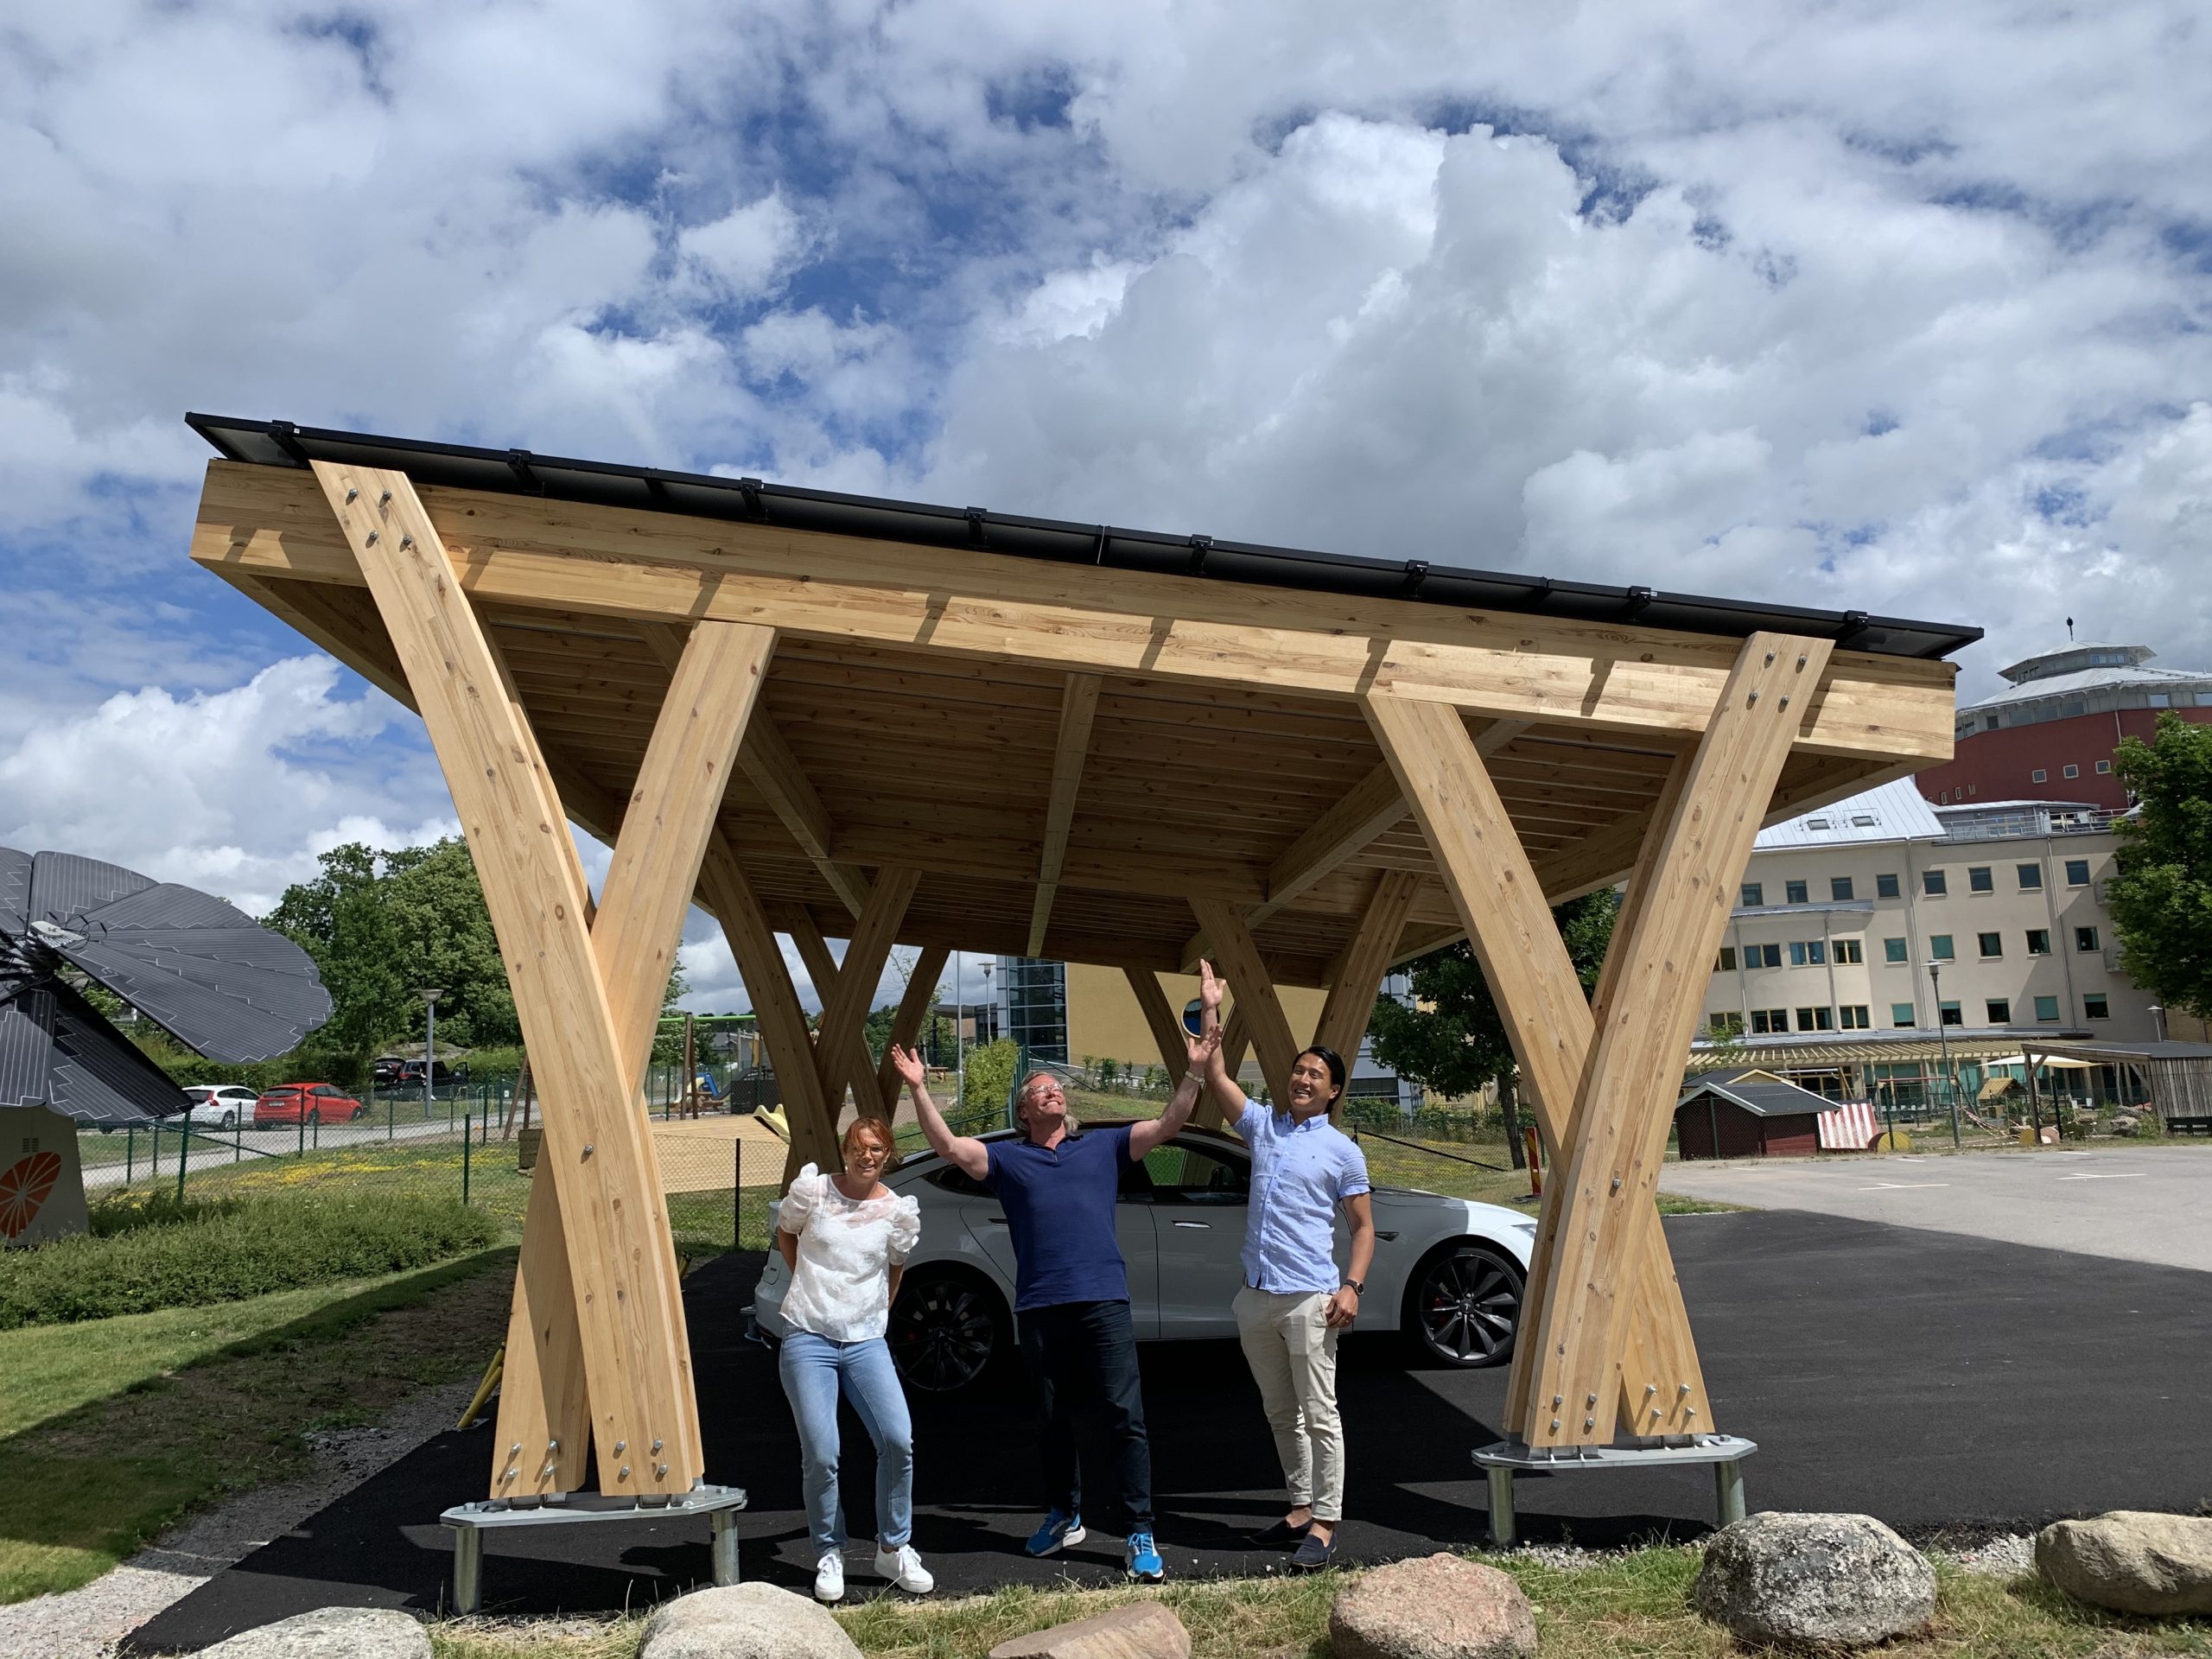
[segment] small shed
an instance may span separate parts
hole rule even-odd
[[[1810,1156],[1820,1150],[1819,1119],[1834,1103],[1772,1073],[1755,1067],[1713,1073],[1698,1079],[1682,1094],[1675,1113],[1677,1144],[1683,1160],[1764,1156]]]

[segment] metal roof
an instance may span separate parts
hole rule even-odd
[[[1684,1090],[1678,1100],[1678,1110],[1706,1095],[1717,1095],[1757,1116],[1770,1117],[1825,1113],[1834,1109],[1836,1103],[1816,1093],[1757,1069],[1716,1072],[1700,1077]]]
[[[1940,839],[1944,836],[1944,825],[1910,779],[1897,780],[1761,830],[1755,842],[1755,852],[1849,843]]]
[[[1500,573],[1414,558],[1389,560],[1079,523],[832,493],[736,478],[297,426],[292,423],[188,413],[186,422],[228,460],[296,469],[321,459],[404,471],[422,483],[923,544],[966,546],[1013,556],[1489,610],[1739,638],[1766,629],[1834,639],[1849,650],[1911,658],[1939,659],[1981,638],[1980,627],[1797,607]]]
[[[2112,690],[2139,689],[2148,690],[2161,688],[2212,689],[2212,673],[2116,665],[2081,669],[2072,672],[2025,681],[1958,709],[1961,719],[1980,712]]]

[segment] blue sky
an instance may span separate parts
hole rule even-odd
[[[731,472],[1027,512],[1975,622],[1992,636],[1962,659],[1968,691],[2063,631],[2148,642],[2177,665],[2212,668],[2212,149],[2205,111],[2212,48],[2195,8],[1834,5],[1813,11],[1410,6],[1358,22],[1321,4],[1040,7],[988,0],[791,4],[374,3],[340,10],[238,3],[51,7],[0,40],[0,842],[72,847],[264,903],[337,840],[435,834],[449,808],[411,721],[181,558],[202,448],[179,418],[188,407]],[[691,953],[701,1007],[742,1000],[726,957],[702,928]]]

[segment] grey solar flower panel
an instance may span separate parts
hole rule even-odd
[[[99,1011],[60,981],[47,979],[10,988],[0,983],[0,1105],[44,1105],[86,1125],[121,1127],[178,1113],[189,1103],[180,1088],[137,1046],[118,1034]]]

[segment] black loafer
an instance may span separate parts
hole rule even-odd
[[[1319,1570],[1333,1564],[1336,1549],[1334,1537],[1325,1541],[1308,1532],[1290,1558],[1290,1565],[1294,1568],[1304,1571]]]
[[[1308,1535],[1311,1522],[1294,1526],[1279,1518],[1268,1527],[1251,1535],[1251,1542],[1261,1547],[1287,1548]]]

